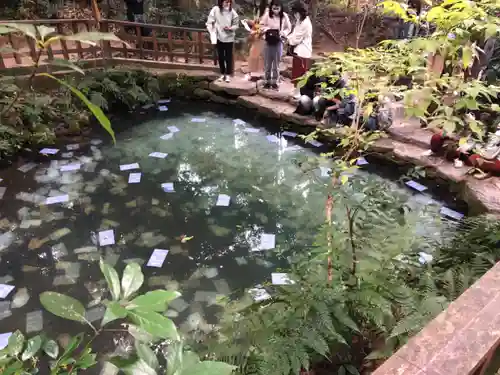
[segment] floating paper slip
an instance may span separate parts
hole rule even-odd
[[[8,341],[10,337],[12,334],[12,332],[7,332],[9,333],[1,333],[0,336],[0,350],[4,349],[8,345]]]
[[[192,117],[191,122],[197,123],[201,123],[206,122],[206,119],[204,118],[193,118]]]
[[[216,204],[216,206],[229,206],[230,202],[230,196],[225,194],[220,194],[218,197]]]
[[[135,183],[139,183],[141,180],[141,173],[130,173],[129,176],[128,183],[130,184]]]
[[[0,298],[4,299],[14,290],[15,286],[10,285],[6,284],[0,284]]]
[[[67,145],[66,148],[67,150],[71,151],[79,149],[80,145],[78,144],[69,144],[71,145]]]
[[[168,111],[168,107],[163,105],[161,106],[160,107],[159,105],[158,110],[163,112],[165,111]]]
[[[61,166],[60,170],[63,172],[69,171],[73,171],[78,170],[81,168],[81,164],[79,163],[73,163],[75,164],[70,164]]]
[[[249,133],[256,133],[260,132],[260,129],[256,128],[244,128],[243,131]]]
[[[162,99],[158,101],[157,104],[167,104],[171,102],[171,99]]]
[[[440,210],[440,213],[445,216],[449,217],[456,220],[461,220],[464,216],[464,214],[458,212],[453,210],[446,207],[442,207]]]
[[[331,168],[325,167],[320,167],[321,175],[321,177],[326,177],[330,176]]]
[[[274,234],[270,234],[262,233],[261,238],[260,245],[257,251],[268,250],[274,249],[275,247],[275,236]]]
[[[103,143],[103,141],[99,139],[94,139],[93,141],[92,139],[90,143],[93,145],[99,145]]]
[[[271,298],[271,296],[265,289],[261,288],[251,288],[253,289],[249,289],[249,292],[255,302],[258,302],[266,300],[270,298]]]
[[[0,187],[0,199],[2,199],[6,191],[6,187]]]
[[[47,205],[59,203],[68,202],[69,200],[69,195],[65,194],[67,195],[61,195],[52,197],[48,197],[45,201],[46,206]]]
[[[168,126],[167,128],[171,133],[175,133],[180,131],[180,129],[175,126]]]
[[[323,143],[320,142],[316,140],[312,140],[308,142],[310,144],[316,147],[320,147],[323,146]]]
[[[361,166],[361,165],[365,165],[369,164],[367,160],[363,157],[359,157],[356,162],[356,165]]]
[[[161,184],[162,189],[166,192],[174,192],[174,183],[170,183],[165,183]]]
[[[272,284],[275,285],[285,285],[294,284],[294,281],[290,280],[290,279],[287,273],[271,273]]]
[[[140,167],[138,163],[131,163],[133,164],[128,164],[120,165],[120,171],[123,171],[135,169],[139,169]]]
[[[150,258],[147,263],[147,266],[152,267],[161,268],[164,262],[169,251],[170,250],[158,249],[154,249],[154,250]]]
[[[25,173],[36,167],[36,164],[34,163],[28,163],[18,168],[18,170],[24,173]]]
[[[241,125],[245,125],[246,123],[246,122],[240,119],[236,119],[232,121],[234,122],[233,123],[238,126]]]
[[[39,152],[42,154],[49,154],[53,155],[58,153],[59,151],[59,149],[45,148],[44,148]]]
[[[294,138],[297,137],[297,133],[295,132],[285,131],[281,133],[283,134],[281,135],[290,137]]]
[[[427,190],[427,187],[412,180],[408,181],[405,184],[409,187],[420,192]]]
[[[101,246],[105,246],[114,244],[115,243],[114,232],[113,230],[105,230],[107,231],[103,231],[99,232],[99,243]]]
[[[168,140],[172,138],[174,134],[172,133],[168,133],[164,135],[159,138],[163,140]]]
[[[37,310],[37,311],[30,312],[26,314],[26,333],[38,332],[42,330],[43,328],[43,314],[41,310]]]
[[[272,143],[279,143],[280,141],[280,140],[277,136],[273,135],[269,135],[265,137],[267,138],[267,140]]]
[[[168,154],[167,153],[157,152],[153,152],[149,154],[150,157],[159,158],[166,158]]]

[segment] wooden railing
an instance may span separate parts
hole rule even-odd
[[[208,33],[203,29],[184,28],[153,24],[148,24],[104,19],[99,22],[89,19],[51,19],[44,20],[15,21],[17,23],[32,24],[36,26],[46,26],[55,28],[58,34],[66,35],[89,31],[111,32],[118,36],[123,42],[115,41],[104,41],[94,46],[77,41],[61,40],[51,45],[43,52],[41,61],[59,58],[73,61],[102,58],[104,59],[117,58],[147,60],[162,63],[174,63],[192,65],[217,65],[215,49],[210,42]],[[34,40],[19,33],[5,35],[0,41],[0,47],[11,47],[14,51],[0,52],[0,69],[32,65],[37,58],[37,53]],[[0,21],[1,24],[13,21]]]

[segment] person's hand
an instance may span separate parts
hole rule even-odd
[[[338,104],[342,101],[340,99],[334,98],[333,97],[333,101],[337,104]]]

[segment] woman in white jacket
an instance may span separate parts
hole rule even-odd
[[[293,55],[292,72],[292,81],[296,82],[298,78],[304,75],[308,70],[310,66],[310,59],[312,55],[312,24],[310,19],[308,16],[306,6],[301,2],[297,2],[292,7],[292,14],[295,19],[295,25],[291,34],[289,34],[287,38],[289,46],[289,52]]]

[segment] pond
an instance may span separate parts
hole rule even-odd
[[[88,309],[88,320],[96,321],[102,317],[103,309],[100,302],[106,289],[98,265],[100,255],[121,273],[126,263],[135,261],[143,265],[147,289],[164,288],[180,290],[183,297],[173,302],[167,314],[175,319],[183,331],[210,330],[218,297],[269,281],[271,273],[286,264],[285,255],[311,247],[317,229],[324,219],[324,206],[328,188],[327,161],[318,159],[322,147],[306,146],[292,134],[270,133],[263,126],[269,123],[241,110],[172,101],[167,111],[113,124],[118,133],[116,147],[107,141],[94,140],[92,146],[61,145],[58,154],[39,157],[39,162],[22,164],[0,171],[0,186],[6,188],[0,203],[0,283],[15,286],[5,299],[0,298],[0,334],[18,329],[33,334],[43,329],[53,334],[79,331],[78,327],[42,311],[37,295],[46,290],[58,291],[80,299]],[[415,192],[396,181],[395,176],[374,165],[362,165],[356,173],[363,178],[390,184],[391,190],[407,198],[412,207],[422,213],[418,230],[429,229],[429,223],[435,223],[441,203],[427,195]],[[169,250],[161,267],[150,267],[147,263],[154,249]],[[105,240],[98,232],[113,230],[115,244],[100,246],[99,241],[112,241],[111,234]],[[305,171],[304,164],[313,165],[311,158],[322,167]]]

